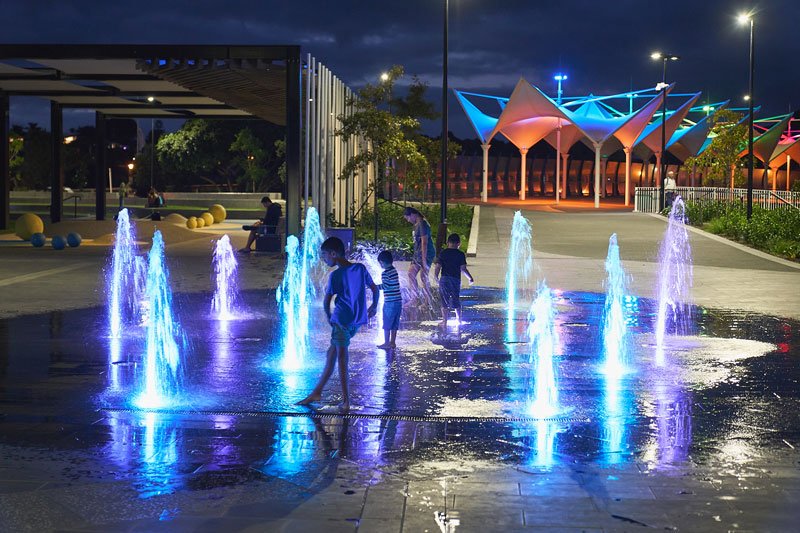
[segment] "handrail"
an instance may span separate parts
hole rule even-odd
[[[783,198],[781,196],[770,190],[771,191],[768,191],[769,195],[773,196],[779,200],[779,201],[784,203],[789,206],[798,210],[800,210],[800,207],[794,205],[794,204]]]
[[[69,200],[74,199],[74,214],[73,218],[77,218],[77,205],[78,201],[82,199],[80,195],[74,194],[73,195],[66,197],[61,201],[65,202]]]

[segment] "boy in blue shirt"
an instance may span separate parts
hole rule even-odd
[[[447,238],[447,248],[441,251],[437,260],[434,277],[439,279],[439,290],[441,298],[442,316],[442,328],[446,330],[449,309],[454,309],[459,327],[461,322],[460,287],[462,272],[466,275],[472,285],[475,280],[467,268],[466,255],[459,250],[460,242],[460,236],[454,233]]]
[[[345,250],[343,242],[334,236],[324,241],[321,247],[321,258],[330,267],[339,267],[330,274],[324,298],[324,309],[332,328],[331,343],[326,355],[326,363],[319,381],[313,391],[305,398],[297,403],[301,405],[308,405],[321,400],[323,388],[331,376],[338,360],[339,373],[342,390],[342,401],[339,406],[343,410],[349,410],[348,359],[348,347],[351,339],[361,325],[365,324],[376,313],[378,298],[378,289],[364,265],[350,262],[345,259]],[[367,309],[366,300],[366,286],[372,291],[372,305]],[[334,299],[334,308],[332,312],[330,304]]]
[[[393,265],[393,258],[390,251],[384,250],[379,253],[377,259],[383,270],[381,283],[378,287],[384,294],[383,314],[384,344],[378,346],[378,348],[386,350],[395,348],[397,331],[399,328],[400,317],[402,310],[402,297],[400,289],[399,278],[397,270]]]

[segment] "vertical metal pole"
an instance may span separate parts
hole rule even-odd
[[[286,149],[285,153],[286,169],[286,235],[299,235],[301,227],[300,204],[300,198],[302,174],[302,91],[301,56],[299,47],[290,47],[286,59]]]
[[[156,150],[154,140],[154,118],[151,117],[151,143],[150,166],[150,188],[152,189],[154,186],[154,163],[156,156]]]
[[[628,147],[624,147],[624,152],[626,157],[625,178],[625,200],[624,205],[629,207],[630,201],[630,188],[631,166],[631,153],[632,149]]]
[[[306,69],[305,113],[304,146],[304,211],[307,212],[309,205],[310,183],[310,149],[311,127],[311,105],[312,95],[311,91],[313,72],[313,67],[311,53],[307,54]]]
[[[747,188],[747,218],[748,220],[752,217],[753,196],[754,152],[753,154],[754,102],[755,98],[754,91],[754,17],[750,18],[749,79],[749,106],[748,129],[748,152],[749,156],[748,165]]]
[[[481,145],[483,150],[482,171],[482,194],[481,201],[485,203],[488,202],[488,158],[490,146],[490,143],[484,143]]]
[[[10,229],[10,191],[11,187],[10,164],[10,128],[9,97],[7,93],[0,92],[0,229]]]
[[[558,206],[560,202],[560,194],[561,172],[561,131],[562,129],[561,120],[559,118],[556,137],[556,163],[555,186],[554,188],[555,202]],[[561,83],[559,80],[559,101],[560,99],[561,92],[560,87]]]
[[[105,186],[104,182],[106,178],[106,122],[105,117],[101,112],[96,112],[95,117],[95,168],[96,220],[105,220],[106,202]]]
[[[63,113],[61,105],[57,102],[51,101],[51,169],[51,194],[50,217],[52,223],[60,222],[63,214],[63,189],[64,185],[62,160],[63,136]]]
[[[595,154],[594,173],[594,207],[599,209],[600,205],[600,175],[601,155],[602,143],[594,143]]]
[[[441,163],[442,183],[440,215],[442,225],[447,223],[447,196],[448,156],[448,29],[449,7],[449,0],[444,0],[443,54],[443,76],[442,99],[442,122],[441,145]]]
[[[663,66],[662,77],[662,109],[661,132],[661,155],[659,167],[659,204],[658,211],[661,211],[665,205],[665,172],[666,154],[665,150],[666,138],[666,80],[666,67],[669,55],[666,53],[662,59]]]
[[[521,158],[520,175],[520,183],[519,200],[526,200],[527,186],[527,179],[526,158],[528,152],[528,148],[520,148],[519,150]]]
[[[790,187],[790,174],[791,158],[788,154],[786,157],[786,190],[787,192],[791,190]]]

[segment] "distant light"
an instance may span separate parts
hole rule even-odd
[[[151,103],[155,101],[155,98],[152,96],[148,96],[147,99],[147,101]]]
[[[625,95],[625,97],[630,99],[631,98],[635,98],[636,96],[636,95],[632,93],[629,93]]]
[[[385,82],[389,80],[389,75],[387,72],[383,72],[380,76],[381,81],[383,81]]]
[[[651,54],[651,59],[656,60],[661,59],[662,57],[662,53],[657,51],[652,53]]]
[[[670,55],[669,58],[670,60],[675,61],[679,60],[680,58],[679,56],[675,55]]]
[[[565,74],[559,74],[561,73],[554,75],[554,80],[559,81],[563,81],[568,79],[568,76]]]
[[[655,89],[656,91],[660,91],[669,87],[669,84],[663,82],[659,82],[656,86]]]
[[[737,21],[740,25],[744,25],[752,21],[752,14],[750,13],[742,13],[737,16]]]
[[[749,101],[750,99],[750,95],[744,95],[744,98],[743,96],[744,101]]]
[[[714,109],[713,108],[713,107],[708,105],[704,105],[706,106],[703,106],[702,110],[707,112]]]
[[[127,166],[129,170],[133,170],[134,168],[134,163],[129,163]]]
[[[70,135],[72,136],[68,136],[64,137],[63,142],[65,144],[69,144],[73,142],[77,139],[77,138],[78,137]]]

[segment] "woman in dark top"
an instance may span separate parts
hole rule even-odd
[[[436,255],[436,251],[433,242],[431,234],[431,226],[419,210],[411,207],[406,207],[403,216],[405,220],[413,225],[413,233],[414,249],[412,263],[408,271],[409,280],[415,291],[418,291],[417,274],[419,273],[425,295],[430,294],[430,288],[429,273],[430,267]]]

